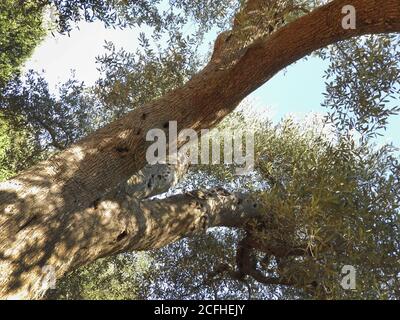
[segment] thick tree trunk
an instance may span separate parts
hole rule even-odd
[[[95,260],[99,257],[117,253],[127,246],[123,239],[138,238],[137,233],[143,230],[151,230],[140,242],[130,241],[133,250],[145,250],[140,245],[150,243],[149,234],[155,231],[154,227],[149,228],[161,213],[159,207],[151,209],[160,202],[154,201],[141,203],[144,199],[164,193],[173,188],[186,173],[189,167],[186,156],[181,154],[176,165],[161,164],[152,166],[148,165],[126,182],[119,186],[116,190],[95,202],[92,207],[67,217],[68,222],[34,216],[29,220],[24,221],[15,237],[15,245],[12,251],[8,252],[10,259],[0,259],[0,292],[8,298],[40,298],[47,290],[51,280],[48,276],[60,278],[67,271]],[[171,201],[161,202],[167,209]],[[110,247],[115,239],[116,243],[109,252]],[[54,275],[49,275],[47,271],[55,271]],[[63,253],[68,246],[68,254]],[[100,236],[107,244],[102,241],[98,241]],[[54,232],[57,232],[57,237],[53,238]],[[48,239],[55,239],[52,244]],[[159,228],[164,228],[160,223]],[[104,248],[108,253],[104,254]],[[14,287],[15,282],[19,285]]]
[[[78,266],[103,256],[124,250],[149,248],[148,244],[158,246],[182,237],[186,233],[174,227],[193,223],[194,217],[186,218],[192,212],[185,209],[185,215],[169,214],[172,204],[166,206],[163,218],[148,218],[143,211],[131,211],[132,199],[119,197],[115,190],[145,165],[145,155],[148,144],[145,140],[146,132],[154,127],[168,131],[168,121],[178,121],[178,129],[187,128],[200,129],[213,127],[238,105],[241,100],[268,80],[279,71],[315,50],[335,42],[362,34],[400,32],[400,6],[398,0],[351,0],[335,0],[280,29],[268,37],[261,37],[245,47],[243,39],[235,35],[237,26],[230,32],[223,33],[217,39],[212,60],[204,69],[184,86],[114,122],[46,161],[0,185],[0,295],[27,298],[40,296],[41,291],[37,284],[42,277],[41,266],[54,265],[58,276]],[[357,9],[357,27],[354,31],[342,29],[342,8],[349,3]],[[106,201],[110,193],[114,195],[114,201]],[[156,225],[160,223],[166,225],[168,230]],[[105,205],[104,210],[98,210],[100,203]],[[172,237],[166,230],[177,232]],[[103,229],[96,228],[97,224],[104,224]],[[121,246],[121,242],[129,242],[128,246]],[[126,239],[135,239],[136,246],[131,241]]]
[[[127,193],[125,188],[121,188],[116,192],[111,194],[95,206],[60,218],[46,219],[45,223],[39,218],[33,220],[18,232],[14,247],[5,253],[12,259],[5,259],[0,263],[1,271],[1,290],[3,297],[16,299],[39,298],[44,294],[50,284],[47,271],[55,270],[54,277],[59,278],[67,272],[97,259],[122,252],[147,250],[160,248],[183,238],[203,232],[210,227],[224,226],[229,227],[242,227],[249,219],[263,216],[262,212],[254,199],[248,195],[238,194],[231,194],[223,190],[197,191],[160,200],[140,201]]]

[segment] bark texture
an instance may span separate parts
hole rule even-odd
[[[39,218],[32,220],[17,233],[20,240],[10,251],[5,252],[11,259],[2,261],[1,290],[7,294],[7,298],[17,299],[24,298],[40,298],[48,288],[48,273],[44,272],[48,267],[54,268],[56,278],[59,278],[67,272],[99,258],[123,252],[156,249],[181,239],[203,232],[210,227],[224,226],[231,227],[242,227],[252,218],[260,217],[264,214],[253,197],[242,194],[231,194],[221,189],[193,192],[162,199],[141,201],[130,195],[124,187],[110,194],[94,206],[61,219],[48,219],[44,222]],[[11,277],[15,286],[7,285]],[[7,265],[18,262],[18,268]],[[48,239],[55,239],[50,243]]]
[[[237,216],[221,209],[218,216],[208,213],[205,223],[202,209],[181,204],[182,195],[165,200],[137,203],[137,199],[125,184],[128,179],[145,166],[145,153],[149,144],[145,139],[148,130],[158,128],[168,131],[168,121],[178,121],[178,130],[185,128],[201,129],[213,127],[237,106],[241,100],[284,68],[315,50],[344,39],[365,34],[400,32],[400,9],[399,0],[352,0],[351,4],[357,9],[357,28],[353,30],[342,29],[342,7],[349,4],[349,0],[335,0],[292,22],[271,34],[260,31],[260,35],[248,41],[242,38],[240,25],[236,24],[231,31],[222,33],[216,41],[213,57],[207,66],[184,86],[134,111],[94,133],[48,160],[22,173],[13,179],[0,184],[0,297],[39,298],[43,291],[40,285],[43,275],[41,267],[48,265],[54,266],[58,277],[79,266],[104,256],[127,250],[141,250],[161,246],[187,235],[187,230],[198,225],[237,225]],[[136,186],[147,180],[137,177]],[[200,204],[213,208],[209,202],[203,204],[199,199]],[[140,196],[151,196],[152,192]]]

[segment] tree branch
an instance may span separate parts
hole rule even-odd
[[[9,235],[15,245],[14,250],[7,253],[0,261],[0,295],[4,297],[23,298],[28,294],[32,297],[40,297],[48,287],[43,287],[43,266],[50,265],[55,269],[57,278],[61,277],[67,272],[102,257],[133,250],[148,250],[160,248],[183,238],[204,232],[211,227],[223,226],[243,228],[250,219],[261,217],[265,214],[252,195],[230,193],[222,189],[200,190],[167,198],[140,201],[122,189],[118,189],[91,207],[67,217],[48,219],[44,224],[40,217],[35,217],[19,226],[19,233]],[[55,239],[51,243],[42,240],[50,238]],[[68,256],[64,253],[68,249]],[[68,226],[64,228],[67,220]]]
[[[95,132],[63,151],[12,179],[0,184],[0,289],[4,296],[15,294],[25,298],[38,294],[36,283],[42,277],[41,266],[48,264],[56,266],[58,275],[98,258],[130,247],[121,246],[131,238],[142,244],[136,248],[148,248],[148,244],[161,245],[185,235],[187,227],[201,228],[205,225],[220,225],[237,226],[241,215],[232,217],[227,207],[218,214],[197,215],[203,210],[188,211],[188,207],[170,205],[171,211],[163,218],[156,214],[164,208],[152,202],[154,207],[141,214],[132,216],[132,210],[124,204],[133,204],[132,197],[122,197],[121,202],[109,201],[103,210],[98,210],[100,201],[146,165],[146,151],[149,145],[146,139],[146,133],[155,127],[167,131],[169,121],[177,121],[179,130],[190,127],[198,132],[202,129],[214,127],[218,123],[238,105],[242,99],[273,77],[278,72],[294,62],[316,50],[339,41],[366,34],[400,32],[400,8],[398,0],[352,0],[351,4],[357,9],[357,27],[354,31],[342,29],[342,7],[348,4],[348,0],[334,0],[274,32],[267,37],[262,37],[236,51],[234,47],[228,61],[213,60],[186,84],[155,101],[136,109],[122,118]],[[229,36],[218,39],[229,43]],[[154,230],[155,234],[150,236],[147,230]],[[171,219],[184,219],[178,223]],[[178,230],[176,224],[186,228]]]
[[[335,0],[292,22],[265,38],[259,39],[238,53],[227,67],[222,68],[214,60],[201,72],[184,86],[149,104],[133,111],[124,117],[101,129],[51,159],[36,166],[10,181],[0,185],[0,209],[4,212],[18,212],[21,208],[22,202],[44,203],[55,202],[50,211],[47,206],[35,207],[40,214],[50,214],[57,210],[62,212],[85,208],[145,166],[145,155],[148,144],[145,140],[145,133],[154,128],[164,128],[170,119],[178,121],[178,129],[187,128],[200,129],[213,127],[238,105],[241,100],[287,66],[315,50],[344,39],[369,33],[396,32],[400,31],[400,9],[397,0],[388,0],[383,3],[372,0],[353,0],[352,4],[357,8],[357,28],[353,30],[346,30],[341,27],[343,5],[347,4],[347,0]],[[5,193],[19,194],[18,199],[7,200]],[[59,190],[59,192],[49,192],[50,188]],[[38,181],[42,181],[41,188],[37,188]],[[8,219],[10,215],[6,214],[3,218]]]

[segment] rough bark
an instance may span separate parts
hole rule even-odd
[[[55,265],[59,276],[79,265],[76,257],[85,257],[85,263],[105,255],[117,252],[113,243],[125,238],[127,213],[126,206],[118,204],[120,215],[112,210],[115,200],[108,203],[105,198],[115,190],[121,190],[120,186],[145,165],[145,155],[148,144],[145,140],[146,132],[151,129],[158,128],[168,131],[168,121],[178,121],[178,129],[187,128],[200,129],[213,127],[238,105],[241,100],[287,66],[315,50],[344,39],[365,34],[396,32],[400,31],[400,8],[398,0],[351,0],[357,11],[357,29],[345,31],[342,27],[342,7],[350,2],[346,0],[335,0],[287,25],[268,36],[261,36],[248,44],[237,36],[235,28],[220,35],[216,42],[213,57],[207,66],[184,86],[130,113],[123,118],[108,125],[48,160],[22,173],[14,179],[0,184],[0,294],[4,297],[15,295],[22,298],[36,297],[40,291],[35,285],[41,277],[40,268],[44,265]],[[137,222],[133,232],[145,238],[144,233],[147,229],[153,230],[153,224],[138,223],[145,218],[141,215],[128,216]],[[169,227],[183,223],[181,216],[170,215],[167,206],[165,217],[169,217]],[[155,232],[148,243],[166,243],[166,234]],[[104,222],[111,231],[96,235],[92,226]],[[105,200],[109,207],[104,213],[104,217],[94,213]],[[137,226],[146,225],[145,231]],[[146,241],[135,237],[140,243]],[[161,222],[154,218],[154,223]]]
[[[147,165],[141,170],[130,178],[122,187],[126,189],[126,192],[136,199],[144,199],[159,195],[168,191],[178,183],[187,172],[189,168],[189,158],[184,154],[180,154],[176,164],[165,164]]]
[[[240,194],[231,194],[221,189],[206,191],[198,191],[162,199],[139,201],[123,188],[110,194],[102,201],[94,206],[83,211],[61,218],[47,219],[45,224],[41,218],[34,219],[22,228],[15,237],[15,247],[6,252],[8,259],[1,260],[0,289],[3,297],[13,299],[40,298],[48,288],[49,282],[43,267],[54,267],[55,275],[58,279],[67,272],[99,258],[123,252],[156,249],[188,236],[203,232],[210,227],[224,226],[229,227],[241,227],[252,218],[261,217],[263,212],[251,196]]]

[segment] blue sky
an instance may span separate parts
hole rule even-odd
[[[283,70],[279,73],[266,84],[251,95],[255,97],[259,100],[263,101],[271,108],[274,114],[272,119],[278,120],[290,113],[299,115],[312,112],[324,112],[325,110],[319,106],[323,100],[324,82],[322,79],[324,72],[328,65],[322,59],[311,57],[306,60],[303,59]]]
[[[103,47],[105,40],[114,42],[117,48],[122,47],[130,51],[134,51],[138,44],[137,38],[139,33],[148,31],[148,29],[142,28],[120,30],[104,28],[102,23],[97,22],[93,23],[80,23],[79,28],[72,31],[70,37],[58,35],[54,36],[50,35],[44,41],[35,51],[32,57],[26,64],[25,69],[43,70],[52,89],[60,82],[68,80],[71,74],[71,70],[75,70],[76,78],[91,86],[98,78],[100,73],[96,70],[95,57],[105,52]],[[300,117],[311,112],[324,113],[326,110],[320,106],[323,99],[324,83],[322,77],[327,66],[326,62],[311,56],[308,60],[304,59],[290,66],[278,74],[266,84],[253,93],[250,97],[252,101],[256,101],[256,105],[260,107],[267,107],[274,121],[278,121],[289,113]],[[390,118],[390,124],[383,137],[379,139],[380,143],[393,141],[397,146],[400,139],[400,115]]]

